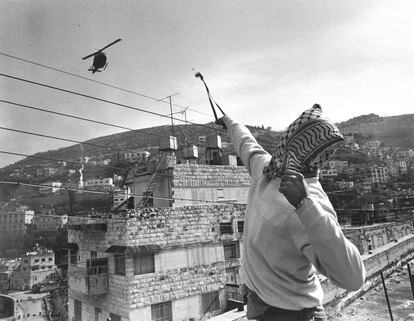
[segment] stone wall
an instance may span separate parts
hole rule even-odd
[[[232,202],[242,204],[246,204],[247,200],[248,189],[250,184],[250,178],[244,166],[230,166],[208,165],[178,164],[172,169],[171,189],[172,189],[171,195],[174,200],[172,206],[177,207],[189,205],[200,205],[202,202],[194,202],[190,200],[195,200],[211,202]]]
[[[126,219],[114,217],[108,220],[106,232],[88,229],[75,230],[69,229],[68,234],[69,242],[78,244],[78,266],[86,266],[86,260],[90,258],[90,251],[97,251],[97,258],[108,256],[108,294],[98,296],[89,296],[70,289],[69,294],[71,306],[76,298],[82,302],[82,313],[88,318],[94,318],[95,308],[102,309],[102,316],[109,312],[118,314],[125,320],[140,316],[145,317],[151,314],[151,304],[169,301],[179,310],[174,311],[174,320],[178,320],[176,314],[181,311],[182,320],[194,317],[198,320],[202,319],[201,305],[201,294],[218,291],[222,306],[226,304],[225,287],[227,280],[226,269],[240,267],[240,259],[224,261],[223,242],[236,242],[240,244],[242,234],[238,232],[237,223],[244,220],[245,212],[245,205],[218,205],[216,206],[189,206],[177,208],[149,208],[139,211],[135,217]],[[133,273],[133,255],[127,255],[125,260],[126,276],[114,274],[114,257],[105,252],[111,245],[126,246],[158,245],[161,251],[154,254],[155,272],[139,275]],[[220,223],[229,223],[234,233],[221,234]],[[180,310],[184,306],[190,306],[198,313],[191,315]],[[69,307],[69,315],[73,317],[73,307]],[[197,306],[190,305],[190,301],[197,302]],[[75,273],[70,268],[69,273]]]
[[[378,224],[367,226],[352,227],[343,229],[344,235],[357,246],[361,254],[364,254],[369,252],[368,248],[371,244],[371,250],[374,250],[385,245],[389,243],[394,242],[401,238],[414,233],[414,229],[413,222],[398,222],[394,223],[388,223]]]
[[[233,226],[233,230],[238,231],[235,227],[235,223],[240,220],[244,220],[246,205],[218,205],[216,206],[189,206],[177,208],[150,208],[141,210],[138,214],[139,218],[128,220],[126,227],[126,244],[121,244],[130,246],[137,245],[157,244],[163,249],[186,246],[191,244],[215,242],[219,240],[226,240],[237,239],[241,236],[237,233],[220,235],[220,223],[232,222]],[[120,227],[116,224],[108,228],[108,233],[119,234]],[[113,244],[118,244],[117,240]]]

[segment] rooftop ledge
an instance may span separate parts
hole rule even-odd
[[[337,287],[328,281],[326,277],[320,276],[322,286],[325,294],[324,305],[326,307],[340,309],[347,305],[347,303],[362,295],[371,289],[379,280],[379,272],[384,270],[386,275],[392,274],[393,269],[410,259],[414,256],[414,235],[408,235],[401,238],[396,243],[389,243],[381,247],[374,250],[372,254],[362,255],[363,260],[367,271],[366,282],[360,290],[356,291],[348,291]],[[246,306],[244,306],[244,311],[239,311],[235,309],[213,317],[208,321],[247,321],[246,315]]]

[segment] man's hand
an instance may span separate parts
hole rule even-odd
[[[296,209],[300,203],[304,198],[308,196],[308,192],[305,180],[303,175],[295,171],[287,170],[283,176],[281,177],[281,181],[279,190]]]
[[[215,124],[219,125],[223,127],[223,129],[227,129],[227,128],[224,122],[223,117],[220,118],[215,121]]]

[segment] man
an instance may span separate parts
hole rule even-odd
[[[335,125],[322,116],[322,111],[319,105],[315,105],[310,109],[305,111],[284,133],[273,157],[260,146],[247,128],[227,116],[220,118],[217,123],[228,129],[232,144],[251,176],[251,185],[249,189],[243,241],[242,278],[247,290],[247,318],[262,321],[308,321],[327,320],[322,305],[323,293],[316,271],[326,276],[337,286],[351,290],[357,290],[363,285],[365,278],[365,269],[357,248],[345,238],[337,221],[336,213],[318,180],[317,171],[321,164],[328,159],[336,147],[343,139]]]

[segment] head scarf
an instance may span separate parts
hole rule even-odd
[[[264,168],[263,173],[270,179],[278,176],[282,176],[286,170],[292,170],[303,174],[316,171],[325,162],[330,159],[338,146],[344,139],[335,124],[326,118],[322,116],[322,108],[317,103],[313,107],[303,112],[288,128],[283,134],[269,164]]]

